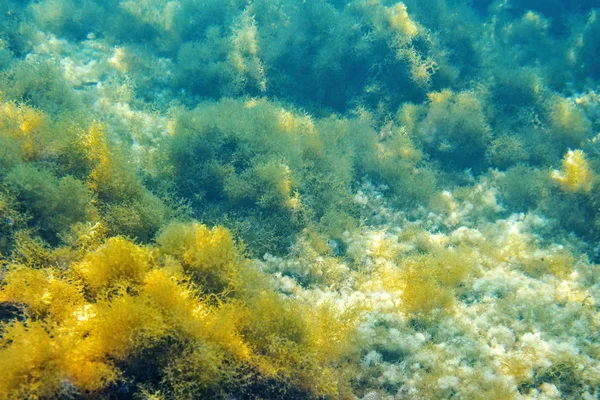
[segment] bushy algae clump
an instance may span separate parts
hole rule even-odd
[[[428,201],[435,190],[435,175],[423,168],[424,161],[408,137],[396,130],[393,138],[384,144],[378,143],[378,134],[363,121],[341,119],[333,117],[318,120],[264,100],[234,100],[226,99],[177,114],[172,133],[159,143],[161,153],[156,163],[157,185],[166,187],[188,200],[199,217],[206,220],[222,221],[224,215],[231,214],[231,219],[225,222],[241,234],[252,250],[260,249],[259,255],[265,252],[281,253],[289,247],[295,234],[312,225],[319,225],[326,234],[338,239],[343,231],[353,226],[355,217],[351,200],[353,188],[362,175],[388,185],[399,203],[409,206]],[[254,224],[250,232],[245,226],[250,220]]]
[[[61,267],[41,266],[13,263],[7,267],[0,299],[5,308],[12,304],[21,309],[21,316],[3,326],[0,393],[13,397],[37,397],[117,394],[122,391],[121,385],[135,385],[138,392],[159,393],[178,398],[203,396],[220,397],[243,392],[291,397],[339,397],[348,391],[348,375],[356,356],[351,346],[356,317],[325,303],[319,306],[291,298],[281,297],[271,286],[266,276],[249,266],[226,229],[217,227],[211,229],[197,223],[175,223],[166,227],[153,246],[140,246],[121,236],[96,240],[69,265]],[[60,256],[54,252],[49,258]]]

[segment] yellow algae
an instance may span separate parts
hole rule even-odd
[[[561,188],[567,191],[576,192],[589,192],[592,188],[594,180],[594,176],[582,150],[578,149],[576,150],[569,150],[562,160],[562,168],[559,170],[554,170],[552,173],[552,179],[558,182]]]

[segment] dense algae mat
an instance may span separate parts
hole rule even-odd
[[[0,12],[0,399],[43,398],[222,399],[598,399],[600,394],[600,122],[600,7],[596,0],[568,1],[366,0],[46,0],[28,1],[4,0]]]

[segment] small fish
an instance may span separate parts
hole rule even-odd
[[[328,239],[327,242],[328,245],[332,251],[335,256],[341,255],[340,254],[340,249],[338,244],[336,240],[330,239]]]

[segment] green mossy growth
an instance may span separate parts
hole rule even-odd
[[[18,165],[9,172],[4,183],[8,191],[14,195],[21,205],[23,213],[28,213],[32,218],[31,223],[34,228],[38,229],[41,235],[50,242],[56,244],[61,233],[65,233],[73,224],[86,221],[90,218],[92,195],[86,184],[69,176],[59,178],[48,170],[30,165]]]
[[[65,79],[62,71],[56,63],[52,61],[42,61],[35,63],[25,61],[21,61],[0,78],[0,89],[4,94],[5,98],[22,102],[27,103],[44,111],[55,115],[69,111],[78,109],[77,96]]]
[[[433,157],[445,166],[456,169],[481,169],[484,165],[486,151],[492,140],[491,130],[484,112],[484,106],[478,93],[465,91],[456,94],[446,90],[441,92],[434,92],[429,94],[429,103],[414,112],[402,111],[400,123],[407,127],[412,138],[420,145]]]
[[[500,183],[501,192],[506,205],[512,209],[523,211],[532,210],[537,208],[542,200],[549,195],[551,188],[551,180],[548,173],[525,165],[518,165],[509,169]]]

